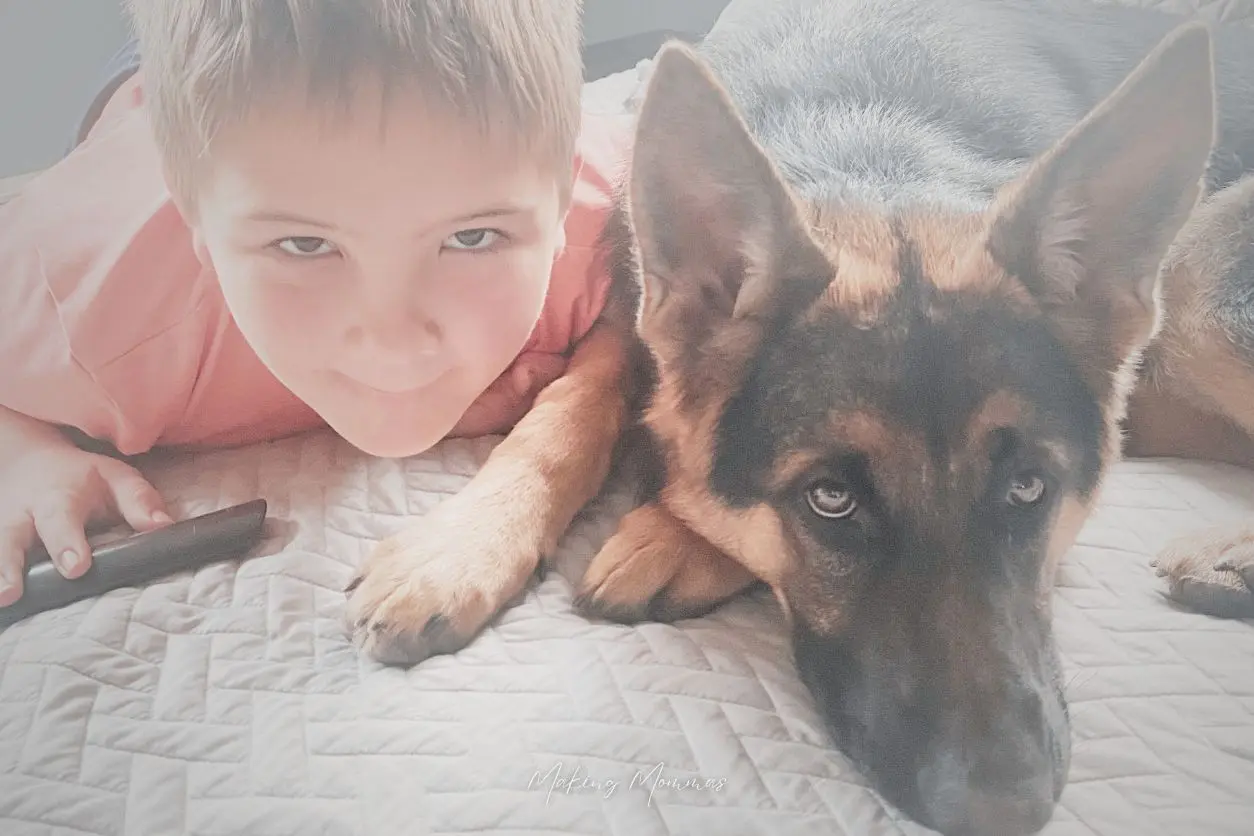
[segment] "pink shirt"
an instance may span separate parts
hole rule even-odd
[[[323,426],[321,419],[272,376],[236,328],[212,272],[195,259],[190,232],[169,197],[143,105],[142,78],[138,73],[118,89],[84,142],[64,159],[26,184],[0,211],[0,405],[54,424],[74,427],[130,456],[157,446],[226,446],[272,439]],[[554,266],[544,309],[521,355],[469,409],[451,435],[506,432],[529,408],[537,392],[563,373],[571,346],[587,332],[604,306],[609,277],[599,239],[611,201],[611,184],[630,137],[628,117],[585,114],[578,152],[581,165],[566,226],[567,244]]]

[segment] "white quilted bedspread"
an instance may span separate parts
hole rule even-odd
[[[828,741],[795,671],[779,614],[768,596],[746,597],[701,620],[630,627],[588,622],[570,612],[572,583],[624,508],[612,490],[569,532],[553,571],[464,651],[405,670],[383,668],[358,658],[341,628],[342,588],[372,544],[465,483],[494,442],[447,442],[428,455],[401,462],[370,459],[325,434],[265,446],[150,464],[149,473],[181,517],[264,496],[280,529],[247,560],[224,563],[38,616],[0,633],[0,833],[4,836],[315,836],[491,832],[537,834],[847,836],[924,833],[884,806]],[[1063,565],[1057,597],[1058,637],[1068,670],[1076,742],[1070,784],[1047,836],[1248,836],[1254,832],[1254,625],[1177,612],[1162,599],[1148,559],[1167,538],[1210,522],[1254,512],[1254,473],[1180,462],[1132,462],[1117,469],[1098,511]],[[590,100],[617,108],[635,86],[634,72],[589,87]]]
[[[612,490],[576,523],[552,572],[463,652],[401,671],[359,660],[341,629],[342,588],[371,545],[458,488],[481,463],[494,441],[449,442],[425,456],[399,463],[365,458],[330,436],[314,436],[154,465],[150,473],[181,516],[263,496],[280,526],[250,557],[39,615],[0,634],[0,834],[155,834],[240,835],[499,833],[873,836],[925,832],[886,809],[843,758],[830,749],[806,691],[797,681],[776,606],[764,594],[738,601],[702,620],[631,627],[588,622],[570,612],[572,582],[622,510],[622,496]],[[1057,633],[1069,672],[1076,744],[1070,784],[1047,836],[1250,836],[1254,819],[1254,625],[1177,612],[1162,599],[1148,560],[1164,539],[1206,522],[1254,511],[1254,474],[1186,462],[1130,462],[1116,470],[1102,505],[1062,567]]]

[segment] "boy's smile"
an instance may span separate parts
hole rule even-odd
[[[354,445],[376,455],[393,457],[421,453],[449,432],[472,402],[505,370],[524,347],[543,307],[552,265],[563,244],[562,178],[571,176],[529,159],[503,141],[488,141],[469,124],[427,104],[419,95],[397,91],[384,105],[377,96],[357,98],[347,110],[301,108],[286,104],[257,108],[247,121],[230,127],[217,137],[189,217],[202,258],[213,265],[238,327],[274,375]]]

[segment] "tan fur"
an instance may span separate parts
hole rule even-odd
[[[1197,97],[1210,83],[1209,64],[1196,58],[1210,49],[1202,33],[1182,31],[1173,50],[1160,50],[1018,182],[1005,190],[985,216],[906,218],[905,225],[929,281],[942,290],[995,295],[1029,311],[1045,311],[1099,399],[1105,427],[1100,449],[1103,472],[1121,456],[1122,427],[1142,352],[1161,326],[1154,247],[1140,249],[1128,263],[1117,258],[1126,207],[1147,200],[1145,170],[1172,170],[1175,184],[1201,166],[1214,134],[1213,105]],[[761,336],[758,320],[731,318],[712,331],[698,369],[681,369],[682,335],[709,312],[696,300],[685,306],[651,291],[639,333],[659,360],[659,385],[645,421],[665,451],[668,480],[659,501],[671,515],[770,585],[788,610],[781,588],[796,560],[780,519],[766,507],[730,510],[707,490],[716,424]],[[812,319],[835,307],[852,315],[873,328],[882,303],[897,287],[898,235],[885,219],[811,206],[805,212],[806,236],[783,229],[777,248],[818,249],[837,275],[804,316]],[[1192,362],[1220,369],[1206,393],[1230,415],[1241,407],[1254,427],[1254,389],[1248,368],[1236,368],[1226,342],[1201,339],[1195,329],[1173,361],[1178,369]],[[866,452],[888,472],[921,460],[921,443],[866,412],[833,417],[832,435]],[[1091,504],[1066,496],[1056,514],[1041,578],[1042,593],[1052,588],[1055,569],[1091,510]],[[988,431],[1020,420],[1024,405],[1007,396],[990,398],[968,426],[969,449],[954,466],[977,468]],[[999,267],[995,255],[1034,258],[1052,287],[1030,292]],[[779,488],[806,471],[820,451],[793,451],[773,466],[772,483]],[[647,569],[635,570],[641,579],[674,578],[683,559],[680,553],[650,548]],[[1175,132],[1178,142],[1141,143],[1121,159],[1101,160],[1118,137]],[[621,542],[597,557],[583,586],[584,596],[593,596],[610,571],[601,561],[624,562]],[[838,601],[802,603],[818,620],[834,627],[840,620]],[[1196,205],[1199,188],[1173,192],[1176,216],[1182,224]],[[1062,164],[1083,166],[1087,180],[1071,182],[1072,168],[1058,181],[1054,169]],[[682,150],[637,144],[636,162],[650,154],[682,154]],[[637,605],[658,592],[651,580],[636,587]],[[616,603],[631,607],[629,584],[615,585]],[[1108,327],[1094,329],[1092,310],[1108,310]],[[1111,274],[1108,282],[1084,282],[1085,271]],[[1006,247],[1023,247],[1033,241],[1034,253],[1007,254]],[[936,478],[918,465],[917,486]],[[676,159],[675,170],[691,171],[694,160]],[[722,146],[744,141],[742,136],[719,137]],[[1162,228],[1172,235],[1177,228],[1168,219]],[[683,540],[668,528],[667,541]],[[1209,376],[1198,367],[1194,380]],[[1166,310],[1173,311],[1169,285]],[[1165,250],[1170,239],[1153,242]]]
[[[1219,418],[1248,437],[1254,434],[1254,374],[1248,360],[1237,355],[1231,338],[1214,317],[1210,296],[1216,283],[1234,268],[1235,259],[1254,231],[1249,215],[1254,204],[1254,176],[1223,191],[1198,209],[1180,235],[1164,265],[1161,292],[1163,323],[1153,347],[1146,353],[1143,380],[1138,389],[1141,398],[1169,409],[1173,400],[1197,405],[1192,411],[1213,417],[1207,424],[1214,425]],[[1145,434],[1148,423],[1156,423],[1159,449],[1171,441],[1162,437],[1164,420],[1155,420],[1143,409],[1129,419],[1135,433]],[[1179,442],[1192,451],[1204,446],[1207,439],[1181,422],[1175,431],[1184,433]],[[1220,431],[1220,450],[1228,446],[1229,431]],[[1243,464],[1249,462],[1242,449],[1234,463]]]
[[[664,449],[665,469],[676,476],[665,487],[657,503],[646,506],[625,517],[615,535],[598,552],[579,585],[577,596],[584,610],[612,618],[643,617],[655,598],[662,611],[689,614],[704,611],[759,579],[779,583],[778,563],[771,558],[786,549],[778,519],[767,508],[733,511],[711,496],[706,488],[715,426],[761,328],[755,321],[741,321],[710,348],[710,377],[699,382],[699,390],[705,397],[686,407],[673,377],[663,374],[651,404],[641,418]],[[644,330],[659,337],[652,345],[664,371],[669,361],[664,335],[673,332],[656,322],[674,316],[674,308],[651,321],[656,324]],[[715,571],[723,577],[709,577]]]
[[[1159,457],[1182,458],[1218,462],[1254,469],[1254,439],[1223,414],[1198,408],[1196,400],[1187,401],[1167,393],[1150,389],[1143,384],[1130,398],[1126,440],[1126,455],[1133,457]]]
[[[898,236],[889,220],[873,214],[841,212],[826,206],[813,208],[810,218],[814,237],[839,273],[803,317],[809,322],[833,309],[849,313],[868,327],[873,325],[883,304],[897,289]],[[1029,295],[1020,288],[995,264],[982,244],[986,221],[978,215],[961,216],[917,216],[904,219],[903,232],[919,246],[923,271],[938,290],[1009,294],[1026,307],[1034,307]]]
[[[810,214],[815,237],[838,272],[837,277],[813,305],[806,318],[811,320],[829,309],[842,310],[859,317],[868,324],[875,320],[879,307],[896,289],[899,279],[895,269],[897,250],[896,235],[886,219],[871,214],[841,213],[827,207],[815,207]]]
[[[991,432],[999,428],[1014,426],[1031,414],[1032,406],[1013,393],[1005,390],[999,390],[990,395],[968,420],[964,435],[968,439],[977,443]]]
[[[699,615],[754,583],[758,579],[670,513],[664,505],[649,503],[634,510],[625,516],[612,538],[605,545],[583,579],[581,588],[588,597],[582,605],[627,622],[649,617],[667,621]]]
[[[730,509],[711,495],[704,484],[684,477],[669,483],[662,493],[663,501],[676,518],[685,522],[699,534],[737,560],[756,576],[770,583],[780,582],[791,550],[784,537],[780,521],[774,511],[762,505],[743,511]]]
[[[1051,530],[1045,563],[1040,578],[1040,590],[1042,606],[1047,608],[1051,606],[1058,567],[1066,553],[1071,549],[1079,532],[1091,513],[1095,503],[1082,501],[1075,496],[1066,496],[1062,500]]]
[[[1251,603],[1251,591],[1254,587],[1254,529],[1247,525],[1231,527],[1219,532],[1201,532],[1183,536],[1169,543],[1152,562],[1158,575],[1167,579],[1167,595],[1182,605],[1198,611],[1222,617],[1249,618],[1254,612]]]
[[[531,410],[496,448],[469,484],[401,534],[382,543],[367,559],[358,578],[351,584],[346,616],[357,645],[368,655],[385,662],[412,663],[432,654],[457,651],[526,586],[541,559],[551,554],[579,510],[598,493],[606,477],[627,413],[629,316],[619,303],[612,303],[609,311],[576,348],[566,373],[541,392]]]
[[[905,455],[917,455],[921,447],[914,438],[904,438],[902,433],[887,424],[882,417],[870,410],[858,410],[849,412],[835,412],[829,416],[830,437],[843,439],[849,447],[863,452],[873,459],[883,459],[906,446]],[[778,489],[792,482],[822,458],[824,450],[797,450],[787,454],[775,464],[771,482]]]
[[[984,244],[987,218],[973,216],[924,216],[911,218],[907,226],[909,235],[917,242],[924,272],[936,288],[943,291],[961,291],[973,294],[993,294],[1012,299],[1026,310],[1035,310],[1037,306],[1026,291],[1006,275],[993,260]]]
[[[580,584],[578,596],[589,609],[613,616],[624,610],[645,613],[649,601],[673,579],[686,575],[703,576],[712,567],[721,567],[728,577],[720,582],[706,582],[686,577],[682,582],[688,612],[704,609],[757,579],[779,582],[778,564],[773,558],[786,548],[778,520],[769,509],[731,510],[712,497],[706,489],[714,429],[730,388],[710,389],[711,397],[701,402],[692,413],[680,406],[681,396],[664,378],[643,420],[665,449],[667,471],[676,475],[664,488],[658,502],[624,518],[616,535],[597,554]],[[651,533],[661,538],[660,542],[684,548],[656,548],[643,537]],[[731,560],[717,560],[715,550],[734,559],[744,569],[738,570]],[[692,554],[695,566],[687,571],[683,566]],[[697,597],[703,587],[712,597],[702,600]],[[679,525],[689,528],[689,536],[677,529]],[[728,363],[728,374],[735,374]]]
[[[1254,234],[1254,177],[1249,177],[1214,196],[1196,211],[1176,241],[1163,267],[1161,295],[1163,322],[1155,341],[1146,353],[1142,373],[1129,402],[1127,418],[1127,454],[1131,456],[1185,458],[1223,463],[1254,469],[1254,372],[1247,357],[1240,357],[1231,338],[1215,315],[1212,299],[1217,284],[1236,267],[1236,258]],[[1198,529],[1169,544],[1155,559],[1155,567],[1167,580],[1167,595],[1185,606],[1218,616],[1254,617],[1254,587],[1244,581],[1239,568],[1254,566],[1254,551],[1247,526],[1236,524]],[[1225,559],[1234,563],[1226,568],[1216,568]],[[1254,571],[1247,569],[1250,581],[1254,583]]]

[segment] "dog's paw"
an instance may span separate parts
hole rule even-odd
[[[346,625],[358,649],[373,660],[392,665],[412,665],[432,655],[454,653],[468,644],[506,604],[524,590],[536,568],[539,555],[502,522],[471,518],[464,512],[449,513],[438,507],[431,515],[393,537],[380,543],[365,561],[358,575],[347,585]]]
[[[1210,531],[1176,540],[1163,549],[1152,562],[1157,574],[1167,580],[1167,596],[1186,608],[1217,617],[1234,618],[1254,618],[1254,527],[1228,531]]]
[[[585,615],[625,623],[647,621],[668,622],[705,615],[758,580],[741,566],[677,520],[661,506],[650,504],[636,509],[625,516],[616,532],[593,559],[579,585],[574,604],[575,610]]]

